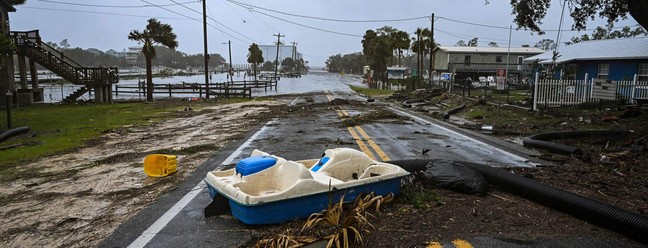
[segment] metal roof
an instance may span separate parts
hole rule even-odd
[[[611,60],[634,59],[648,59],[648,37],[635,37],[631,38],[598,40],[583,41],[575,44],[559,47],[558,52],[559,56],[556,62],[561,63],[578,60]],[[533,61],[538,60],[542,63],[552,63],[553,51],[549,51],[542,54],[525,59],[525,61]]]
[[[508,47],[469,47],[463,46],[459,47],[455,46],[439,46],[437,48],[445,52],[450,53],[508,53],[509,49]],[[544,50],[533,47],[511,47],[510,50],[510,53],[521,54],[540,54],[545,52]]]

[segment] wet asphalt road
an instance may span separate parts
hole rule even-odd
[[[361,145],[354,138],[350,130],[340,125],[340,115],[353,115],[367,111],[368,107],[343,105],[336,109],[329,107],[310,108],[313,103],[324,103],[336,98],[366,101],[348,90],[339,90],[331,92],[327,90],[314,95],[293,97],[291,103],[295,109],[310,112],[307,119],[298,113],[270,121],[252,131],[243,139],[232,143],[220,150],[202,166],[176,190],[165,195],[121,226],[100,245],[104,247],[235,247],[244,243],[251,237],[252,231],[262,231],[263,227],[246,226],[230,216],[203,217],[203,209],[211,202],[202,179],[208,171],[233,163],[249,155],[254,148],[292,160],[319,158],[326,148],[347,147],[358,149]],[[512,144],[494,141],[474,132],[457,130],[451,126],[396,107],[380,103],[368,103],[410,118],[402,123],[388,121],[366,124],[353,130],[368,150],[377,158],[387,158],[393,160],[417,158],[442,158],[471,161],[497,166],[533,166],[547,162],[530,159],[533,152]],[[467,239],[474,247],[607,247],[629,246],[604,240],[583,239],[578,237],[555,240],[541,240],[521,244],[516,242],[486,237]],[[424,148],[432,149],[424,155],[420,152]],[[368,144],[370,140],[377,144],[377,149]],[[443,247],[454,247],[450,244]]]

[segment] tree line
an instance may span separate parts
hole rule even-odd
[[[122,68],[135,67],[145,67],[146,63],[146,59],[143,53],[140,53],[135,63],[130,62],[123,56],[115,56],[94,48],[83,49],[79,47],[71,48],[67,40],[67,38],[58,43],[44,42],[49,46],[63,53],[65,56],[70,58],[81,65],[89,67],[118,67]],[[183,52],[168,48],[164,46],[154,45],[156,53],[155,60],[152,65],[161,66],[177,69],[192,69],[204,67],[204,56],[201,54],[187,54]],[[217,53],[210,54],[210,68],[220,68],[225,62],[224,57]]]
[[[401,58],[407,62],[408,55],[403,55],[403,50],[410,49],[416,56],[417,69],[425,68],[425,62],[422,58],[429,54],[437,44],[426,39],[423,30],[417,29],[416,36],[410,39],[405,32],[386,26],[375,30],[366,30],[361,43],[363,48],[362,53],[340,54],[330,56],[326,62],[327,68],[330,72],[338,72],[342,71],[359,72],[364,65],[368,65],[385,81],[387,65],[402,64]],[[584,30],[588,20],[598,16],[608,20],[608,27],[599,27],[590,35],[572,37],[568,44],[589,40],[621,38],[645,35],[648,22],[648,1],[642,0],[612,0],[603,2],[597,1],[588,1],[566,0],[564,4],[569,5],[570,15],[574,21],[572,30]],[[539,25],[545,17],[548,10],[551,6],[551,0],[512,0],[510,3],[515,23],[519,29],[527,29],[539,34],[545,34]],[[628,15],[636,20],[640,27],[633,29],[626,27],[620,30],[611,31],[613,24],[621,19],[625,19]],[[533,46],[547,51],[555,48],[557,44],[552,39],[542,39]],[[461,40],[455,45],[460,46],[478,46],[478,38],[474,38],[468,41]],[[489,42],[489,47],[498,47],[497,42]],[[531,47],[530,43],[521,47]],[[395,57],[399,59],[397,63],[393,61]],[[485,4],[489,4],[489,0],[485,0]]]

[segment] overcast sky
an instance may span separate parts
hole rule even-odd
[[[386,25],[412,33],[419,27],[430,27],[430,20],[424,17],[434,13],[437,18],[435,24],[435,40],[443,46],[454,46],[458,40],[468,40],[478,36],[480,46],[487,46],[492,40],[502,47],[507,47],[509,32],[506,28],[513,24],[509,0],[491,0],[487,6],[483,0],[409,0],[405,1],[387,0],[356,1],[350,0],[236,0],[241,3],[254,6],[246,8],[226,0],[206,0],[208,11],[208,48],[210,53],[218,53],[227,58],[227,45],[221,44],[231,40],[233,64],[246,63],[247,48],[251,43],[270,44],[277,41],[273,34],[282,33],[282,42],[289,44],[296,41],[298,49],[311,66],[322,66],[329,55],[360,52],[362,36],[367,29],[376,29]],[[189,54],[203,53],[202,4],[199,0],[116,0],[93,1],[72,0],[27,0],[25,5],[16,6],[17,11],[10,14],[11,28],[14,32],[39,29],[43,40],[57,43],[66,38],[72,47],[97,48],[103,51],[110,49],[119,51],[139,44],[126,38],[132,29],[143,30],[148,18],[154,17],[172,26],[178,36],[179,50]],[[511,42],[511,47],[518,47],[524,44],[532,45],[543,38],[556,39],[557,31],[548,31],[543,37],[524,30],[516,30],[514,25]],[[549,30],[558,30],[561,8],[560,1],[555,0],[541,28]],[[403,21],[363,22],[341,22],[299,17],[301,16],[353,21],[411,19]],[[567,41],[570,37],[592,32],[588,31],[577,32],[569,31],[562,33],[561,41]],[[563,29],[570,29],[573,22],[566,8]],[[631,17],[617,23],[617,27],[637,25]],[[602,19],[588,22],[588,30],[606,24]],[[494,27],[479,26],[474,24],[489,25]]]

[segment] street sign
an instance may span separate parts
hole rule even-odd
[[[615,100],[617,87],[616,81],[603,79],[594,79],[593,81],[592,92],[592,98],[596,99],[609,100]]]
[[[498,68],[497,71],[497,90],[505,90],[506,86],[506,69],[502,68]]]

